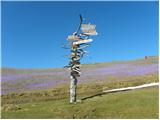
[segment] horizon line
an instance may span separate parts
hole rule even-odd
[[[119,62],[133,61],[134,59],[134,61],[144,59],[144,61],[146,56],[145,55],[144,57],[132,59],[126,60],[115,60],[103,62],[98,62],[88,63],[84,63],[81,65],[88,65],[93,64],[106,63]],[[37,68],[39,67],[35,68],[31,68],[21,67],[15,67],[5,66],[1,66],[0,69],[34,69],[32,70],[36,69],[34,70],[40,69],[38,70],[43,69],[61,69],[65,67],[57,67],[43,68]],[[156,56],[147,56],[148,57],[158,57],[159,59],[159,55],[154,55]]]

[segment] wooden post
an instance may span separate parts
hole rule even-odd
[[[70,80],[71,78],[70,85],[70,103],[76,103],[76,96],[77,82],[77,77],[81,76],[80,75],[80,70],[79,63],[80,65],[79,59],[80,61],[79,57],[80,58],[77,54],[78,54],[78,49],[76,49],[80,46],[74,45],[72,43],[71,54],[72,54],[71,61],[71,71]]]
[[[90,42],[92,42],[92,39],[89,39],[90,36],[97,35],[97,33],[95,29],[96,25],[90,24],[82,24],[82,19],[83,21],[81,14],[80,16],[80,23],[77,30],[73,34],[68,36],[67,40],[68,40],[72,43],[70,44],[71,50],[71,54],[69,55],[70,57],[70,61],[68,66],[64,66],[71,69],[71,73],[70,78],[71,79],[70,84],[70,103],[76,103],[76,98],[77,92],[76,94],[77,84],[77,77],[80,77],[81,72],[80,71],[80,60],[83,56],[85,53],[86,52],[82,50],[90,45],[87,44]],[[80,31],[81,28],[81,33],[79,33]]]
[[[76,103],[76,95],[77,83],[77,79],[71,75],[70,77],[71,81],[70,86],[70,103]]]

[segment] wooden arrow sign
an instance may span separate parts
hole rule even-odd
[[[90,24],[82,24],[81,27],[81,29],[83,33],[83,35],[87,35],[91,36],[94,35],[98,35],[98,33],[96,31],[96,25]]]
[[[78,45],[91,42],[94,41],[92,39],[88,39],[86,40],[82,40],[74,42],[73,41],[73,45]]]

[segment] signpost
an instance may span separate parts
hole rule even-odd
[[[71,80],[70,85],[70,103],[76,103],[76,96],[77,82],[77,78],[80,77],[81,72],[80,67],[80,61],[83,56],[85,53],[85,51],[83,49],[89,46],[91,44],[87,44],[93,41],[94,40],[90,39],[90,36],[97,35],[96,28],[95,30],[96,26],[97,25],[89,24],[81,24],[83,23],[83,19],[81,15],[80,16],[80,23],[77,30],[73,34],[68,36],[67,40],[70,41],[70,45],[71,53],[69,56],[70,56],[70,61],[68,65],[64,67],[70,68],[71,72],[70,77]]]

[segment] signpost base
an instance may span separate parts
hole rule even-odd
[[[70,103],[76,103],[76,93],[77,83],[77,79],[75,77],[71,76],[70,77],[71,81],[70,86]]]

